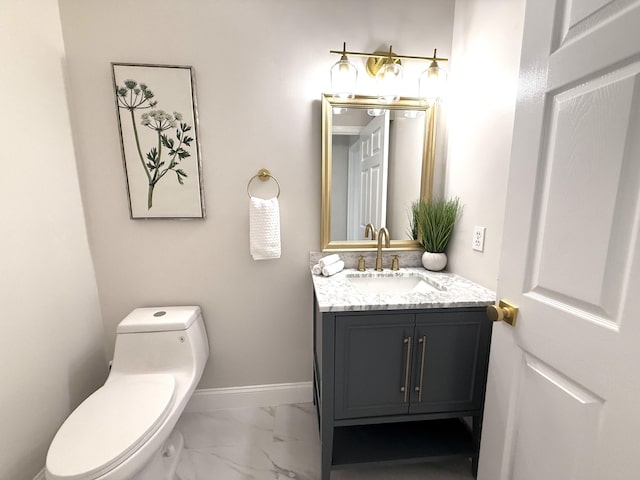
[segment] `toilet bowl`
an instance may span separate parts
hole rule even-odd
[[[196,306],[143,308],[132,311],[118,326],[112,367],[105,384],[75,409],[59,429],[51,444],[47,455],[45,474],[46,480],[173,480],[173,472],[166,472],[163,466],[169,458],[177,456],[176,450],[182,447],[182,437],[173,429],[200,378],[209,354],[209,347],[200,308]]]

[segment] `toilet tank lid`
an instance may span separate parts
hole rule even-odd
[[[184,330],[188,329],[201,314],[200,307],[196,306],[166,306],[164,307],[156,307],[138,308],[134,310],[121,321],[117,328],[117,333],[129,333],[152,332],[171,331]]]

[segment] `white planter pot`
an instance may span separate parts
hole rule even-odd
[[[422,263],[425,269],[432,271],[439,271],[445,268],[447,261],[447,257],[445,253],[434,253],[425,251],[422,256]]]

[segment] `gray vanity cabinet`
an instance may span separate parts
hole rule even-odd
[[[480,375],[478,359],[479,350],[488,347],[481,344],[481,326],[486,323],[484,312],[454,311],[412,314],[379,313],[359,315],[340,315],[336,324],[335,347],[335,419],[342,419],[372,416],[469,410],[480,406],[483,385],[475,379]]]
[[[358,464],[371,465],[423,461],[427,459],[462,456],[471,458],[474,475],[477,466],[491,327],[482,307],[418,309],[412,310],[320,312],[317,303],[314,312],[314,396],[320,428],[322,480],[329,480],[331,469]],[[471,420],[470,425],[462,421],[463,417]]]

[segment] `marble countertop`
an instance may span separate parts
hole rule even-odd
[[[346,269],[330,277],[312,274],[314,288],[320,311],[325,312],[380,310],[415,309],[453,307],[487,306],[495,303],[495,293],[460,276],[446,272],[432,272],[421,268],[401,268],[398,272],[385,269],[382,273],[369,269],[364,272],[359,272],[355,269]],[[418,276],[435,288],[430,292],[391,293],[359,293],[348,279],[355,276],[362,277],[385,276]]]

